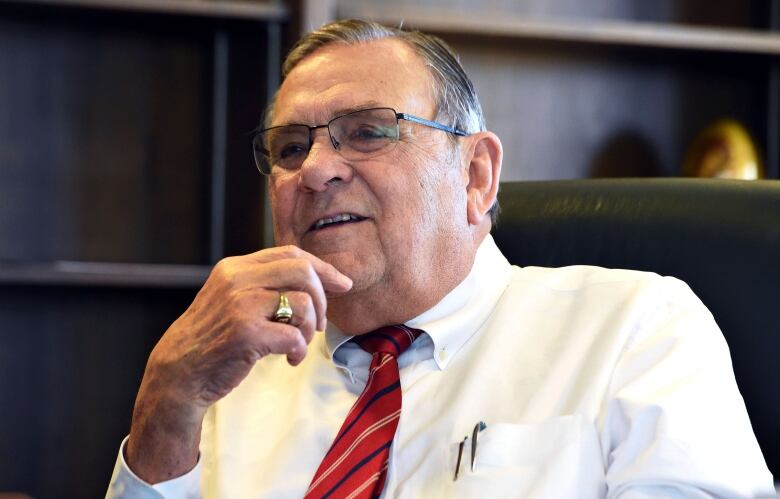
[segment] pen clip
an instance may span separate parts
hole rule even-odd
[[[465,436],[459,444],[458,448],[458,452],[453,481],[457,481],[459,474],[459,469],[461,464],[462,456],[464,450],[465,444],[469,436]]]
[[[474,427],[472,434],[471,455],[471,471],[473,472],[475,469],[478,438],[478,434],[486,428],[486,423],[479,421]]]

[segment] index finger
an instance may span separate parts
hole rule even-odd
[[[287,245],[278,247],[270,248],[253,253],[247,256],[252,260],[259,263],[267,263],[278,260],[299,258],[307,260],[309,262],[322,283],[324,290],[329,292],[340,293],[348,291],[352,286],[352,280],[330,264],[294,245]]]

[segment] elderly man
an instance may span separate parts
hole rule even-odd
[[[282,246],[220,261],[188,310],[169,329],[152,352],[136,402],[130,434],[122,445],[108,497],[501,497],[743,497],[772,492],[772,484],[732,374],[727,347],[710,314],[682,282],[645,273],[584,267],[553,269],[511,267],[490,236],[503,151],[498,136],[486,130],[474,88],[449,48],[437,38],[358,21],[341,21],[306,35],[286,58],[283,82],[254,146],[259,169],[268,176],[276,239]]]

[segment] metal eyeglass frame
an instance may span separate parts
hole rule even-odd
[[[340,144],[333,136],[329,127],[335,121],[346,116],[361,112],[381,110],[391,110],[395,115],[397,126],[399,120],[403,120],[408,121],[426,126],[458,136],[466,136],[470,135],[468,132],[433,121],[429,120],[406,113],[400,113],[389,107],[377,107],[373,108],[360,109],[334,117],[324,124],[316,125],[310,125],[295,123],[290,123],[266,128],[257,132],[253,140],[253,146],[255,150],[259,150],[268,161],[270,157],[269,151],[264,147],[258,147],[257,141],[260,136],[266,132],[273,129],[289,126],[302,126],[308,128],[309,132],[308,148],[307,153],[310,151],[314,143],[313,136],[314,131],[321,128],[327,128],[329,138],[332,145],[336,151],[340,151]],[[255,154],[255,166],[262,175],[271,175],[269,167],[269,172],[264,171],[258,159]]]

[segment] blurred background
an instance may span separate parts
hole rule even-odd
[[[227,255],[246,253],[272,244],[264,182],[252,164],[251,133],[279,82],[282,55],[302,33],[334,18],[361,17],[438,34],[455,48],[478,89],[489,128],[500,135],[505,146],[504,181],[604,177],[712,176],[777,179],[780,150],[780,0],[711,1],[697,0],[458,0],[307,0],[289,1],[211,0],[0,0],[0,491],[18,491],[37,498],[98,498],[104,493],[121,440],[128,430],[133,400],[149,351],[168,325],[186,308],[215,261]]]

